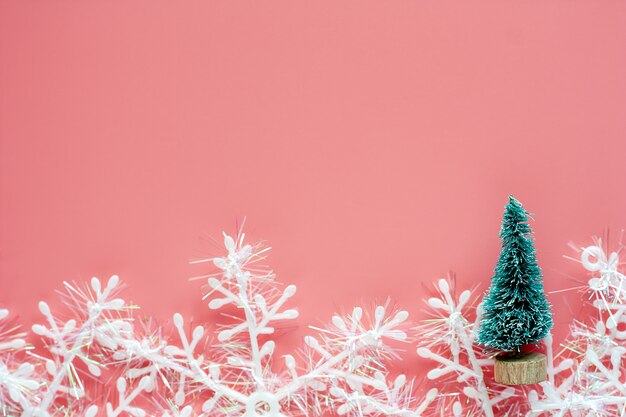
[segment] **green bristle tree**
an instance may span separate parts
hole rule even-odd
[[[483,302],[483,315],[478,336],[478,343],[492,349],[519,354],[522,346],[540,341],[547,335],[553,325],[551,308],[544,294],[541,270],[537,264],[531,228],[528,223],[528,215],[521,203],[511,195],[506,206],[500,233],[502,248],[489,291]]]

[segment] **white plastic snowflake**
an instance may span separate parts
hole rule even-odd
[[[93,377],[101,376],[102,366],[99,362],[101,355],[97,345],[109,322],[125,321],[118,314],[125,306],[124,301],[114,296],[120,280],[114,275],[103,290],[98,279],[94,278],[91,282],[91,286],[83,290],[66,282],[65,300],[71,307],[76,317],[63,321],[54,316],[48,304],[43,301],[39,303],[39,309],[46,320],[46,325],[37,324],[32,326],[32,332],[45,339],[48,356],[41,356],[30,353],[30,361],[26,360],[23,350],[26,346],[24,339],[14,337],[0,342],[0,351],[10,351],[0,357],[0,387],[3,416],[46,417],[56,415],[83,415],[91,417],[98,411],[96,406],[89,407],[81,400],[85,394],[83,368]],[[0,319],[4,319],[9,313],[5,310],[0,310]],[[15,367],[18,360],[21,364]],[[0,331],[4,335],[7,330]]]
[[[559,359],[554,356],[550,336],[546,342],[548,349],[548,380],[540,384],[542,389],[531,391],[528,396],[531,409],[528,416],[573,416],[577,417],[610,416],[626,416],[626,373],[624,369],[624,362],[626,350],[626,318],[625,277],[619,270],[619,257],[617,252],[613,252],[607,257],[599,239],[596,244],[582,249],[580,261],[584,268],[592,274],[588,282],[586,292],[592,295],[592,304],[598,312],[594,325],[590,327],[580,322],[574,323],[570,336],[565,345],[565,350]]]
[[[436,380],[452,376],[457,384],[447,382],[448,389],[445,394],[452,398],[452,406],[444,401],[439,402],[440,411],[452,416],[480,416],[492,417],[506,414],[500,406],[515,394],[515,389],[488,384],[485,378],[485,370],[493,367],[493,361],[483,356],[482,350],[474,345],[477,326],[480,320],[480,308],[473,322],[468,319],[472,309],[469,303],[473,293],[469,290],[462,291],[457,300],[453,297],[449,280],[439,279],[437,287],[440,296],[431,298],[426,302],[436,316],[419,327],[420,345],[417,351],[420,356],[434,361],[440,365],[427,373],[428,379]]]
[[[18,413],[21,410],[32,408],[31,398],[39,387],[39,382],[34,375],[35,370],[33,365],[27,362],[20,361],[23,357],[23,351],[26,346],[26,341],[17,334],[17,327],[8,321],[9,311],[5,309],[0,309],[0,412],[4,415],[10,415]],[[17,354],[20,358],[16,359]]]
[[[357,307],[348,318],[333,317],[332,326],[317,337],[309,336],[305,338],[304,360],[300,364],[292,354],[283,356],[283,372],[273,362],[275,343],[271,336],[274,332],[276,323],[297,318],[297,310],[283,308],[297,290],[293,284],[282,288],[271,271],[259,266],[258,262],[265,258],[266,248],[244,244],[244,235],[240,234],[235,239],[225,234],[226,256],[210,259],[219,272],[208,276],[210,308],[215,310],[231,307],[242,313],[235,317],[235,323],[223,325],[217,336],[227,364],[207,363],[193,365],[195,369],[208,368],[212,372],[190,376],[190,390],[194,390],[199,382],[215,394],[203,404],[203,413],[219,412],[225,415],[252,417],[282,417],[287,415],[312,413],[331,407],[341,414],[354,413],[365,415],[417,414],[426,406],[422,405],[409,409],[413,402],[407,393],[404,378],[396,379],[391,389],[387,384],[386,371],[382,362],[391,350],[386,344],[386,340],[405,340],[407,335],[399,328],[409,315],[402,310],[391,316],[383,306],[376,307],[371,323],[364,316],[363,309]],[[202,334],[197,327],[189,344],[181,330],[184,349],[180,352],[170,348],[170,353],[186,358],[184,372],[179,371],[184,379],[191,363],[199,361],[192,353]],[[180,330],[182,326],[182,319],[176,316],[175,323]]]
[[[65,282],[66,302],[73,307],[76,317],[65,321],[55,317],[47,303],[42,300],[39,304],[39,310],[47,321],[46,325],[36,324],[32,326],[32,331],[46,340],[50,357],[40,357],[45,366],[46,376],[36,405],[24,410],[23,417],[47,417],[59,412],[76,414],[83,411],[79,406],[84,405],[78,401],[75,409],[71,401],[81,399],[85,393],[85,386],[78,366],[85,366],[88,374],[98,378],[102,372],[102,365],[99,361],[98,343],[106,340],[106,332],[111,323],[124,322],[118,315],[125,307],[124,299],[114,297],[119,285],[118,276],[112,276],[104,288],[96,277],[92,279],[90,287],[82,289]],[[94,415],[97,409],[90,406],[85,412],[86,416]],[[56,402],[59,396],[64,396],[66,404],[60,405]]]

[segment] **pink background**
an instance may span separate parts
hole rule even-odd
[[[570,240],[585,245],[608,228],[615,237],[626,222],[626,1],[339,1],[292,2],[184,1],[1,1],[0,6],[0,269],[0,303],[19,312],[27,325],[37,317],[36,300],[53,298],[62,281],[118,274],[131,286],[125,295],[143,307],[143,313],[167,319],[178,310],[199,321],[215,319],[200,299],[200,283],[187,279],[203,270],[187,264],[189,258],[218,251],[198,239],[202,234],[219,238],[222,229],[234,233],[236,221],[247,215],[249,237],[267,240],[274,248],[271,262],[283,281],[298,284],[299,328],[286,337],[287,348],[295,347],[300,338],[338,309],[389,297],[421,319],[420,304],[434,280],[453,269],[462,286],[487,286],[499,252],[498,231],[507,194],[514,193],[534,214],[538,254],[549,292],[578,285],[569,276],[585,277],[579,265],[563,258]],[[580,308],[579,293],[551,294],[559,338]],[[424,368],[410,347],[404,370],[414,375]]]

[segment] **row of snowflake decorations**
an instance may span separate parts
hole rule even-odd
[[[45,324],[35,324],[31,331],[45,341],[45,347],[33,349],[6,310],[0,310],[0,411],[3,416],[166,416],[231,416],[266,417],[333,414],[359,416],[481,416],[530,415],[619,416],[626,406],[626,388],[622,363],[626,335],[623,275],[619,271],[618,253],[613,252],[606,256],[601,241],[580,250],[580,262],[592,276],[584,287],[597,314],[575,323],[561,353],[553,354],[551,334],[545,333],[547,380],[528,388],[502,385],[493,380],[494,357],[483,339],[485,310],[471,290],[454,291],[452,279],[441,279],[435,284],[436,296],[426,300],[432,316],[411,328],[407,312],[380,305],[370,311],[358,306],[348,313],[334,315],[329,324],[314,336],[305,336],[303,346],[296,354],[275,357],[275,325],[298,318],[298,311],[285,306],[297,289],[292,285],[284,287],[264,264],[269,248],[244,243],[245,235],[240,231],[235,238],[224,235],[225,256],[198,260],[212,265],[214,271],[206,276],[208,307],[224,311],[228,319],[220,325],[215,342],[202,325],[191,329],[179,313],[172,317],[173,336],[161,326],[132,316],[134,308],[118,296],[122,286],[115,275],[105,284],[95,278],[87,285],[64,283],[63,300],[67,308],[55,314],[45,301],[38,304]],[[397,344],[416,341],[418,355],[435,364],[423,381],[389,373],[388,367],[398,356]],[[520,235],[530,236],[516,222]],[[503,238],[503,254],[508,241]],[[495,279],[486,298],[493,292]],[[517,209],[518,201],[509,202]]]

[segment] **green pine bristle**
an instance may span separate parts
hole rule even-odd
[[[506,206],[500,234],[502,248],[489,291],[483,302],[483,316],[477,342],[492,349],[509,352],[514,351],[519,352],[523,345],[534,343],[544,338],[553,326],[551,308],[544,294],[541,270],[537,264],[531,228],[528,223],[528,214],[518,200],[511,196]]]

